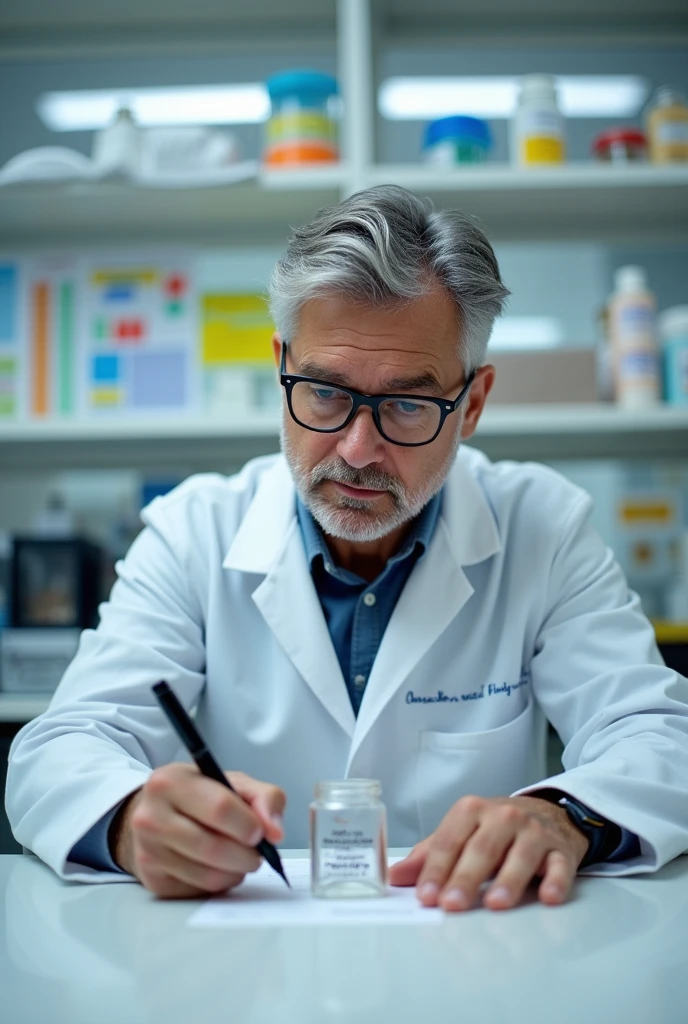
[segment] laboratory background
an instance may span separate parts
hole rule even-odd
[[[492,458],[545,461],[590,492],[595,520],[653,621],[665,659],[686,673],[688,657],[688,6],[678,0],[343,0],[194,0],[119,0],[118,4],[72,0],[3,0],[0,17],[0,787],[12,735],[43,710],[114,579],[114,567],[141,528],[139,509],[195,472],[232,473],[253,456],[278,450],[281,398],[271,354],[266,284],[290,231],[322,208],[375,183],[395,183],[476,217],[494,245],[511,299],[487,350],[498,377],[474,443]],[[0,854],[18,850],[0,813]]]

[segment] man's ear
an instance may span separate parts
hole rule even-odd
[[[493,365],[487,364],[478,369],[477,373],[469,392],[463,424],[461,430],[461,436],[463,440],[467,440],[472,436],[476,429],[486,401],[495,379],[495,369]]]

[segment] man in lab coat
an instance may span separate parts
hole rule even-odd
[[[12,745],[6,805],[16,837],[67,879],[139,881],[161,897],[191,896],[233,888],[260,863],[254,847],[261,837],[307,846],[307,807],[315,783],[323,778],[372,777],[382,780],[392,845],[414,848],[390,873],[393,884],[415,885],[422,904],[463,911],[480,899],[493,910],[516,906],[533,878],[544,904],[565,901],[578,870],[607,875],[654,870],[688,848],[688,682],[664,666],[646,618],[613,558],[589,524],[590,498],[554,472],[535,464],[491,463],[477,450],[458,446],[475,431],[495,376],[484,351],[507,294],[491,246],[477,226],[457,213],[439,213],[400,187],[382,186],[353,196],[296,231],[270,282],[275,354],[284,395],[283,455],[255,460],[234,477],[196,476],[143,511],[146,527],[118,568],[119,577],[96,631],[88,631],[46,714],[25,726]],[[160,678],[168,681],[188,709],[196,707],[198,727],[234,782],[241,798],[203,776],[184,758],[150,690]],[[547,779],[543,755],[547,717],[564,740],[563,772]]]

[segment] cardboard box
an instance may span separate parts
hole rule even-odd
[[[488,346],[485,362],[494,364],[496,372],[495,383],[488,400],[490,405],[574,403],[589,403],[598,401],[597,386],[596,353],[593,348],[499,351],[491,352]]]

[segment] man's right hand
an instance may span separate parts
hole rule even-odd
[[[157,896],[165,898],[197,897],[225,891],[239,885],[247,873],[257,870],[262,859],[254,848],[263,837],[275,843],[284,837],[282,815],[286,801],[285,793],[276,786],[255,780],[239,771],[226,773],[237,793],[202,775],[196,766],[184,763],[172,763],[153,771],[144,786],[129,797],[120,809],[109,830],[110,846],[115,862]]]

